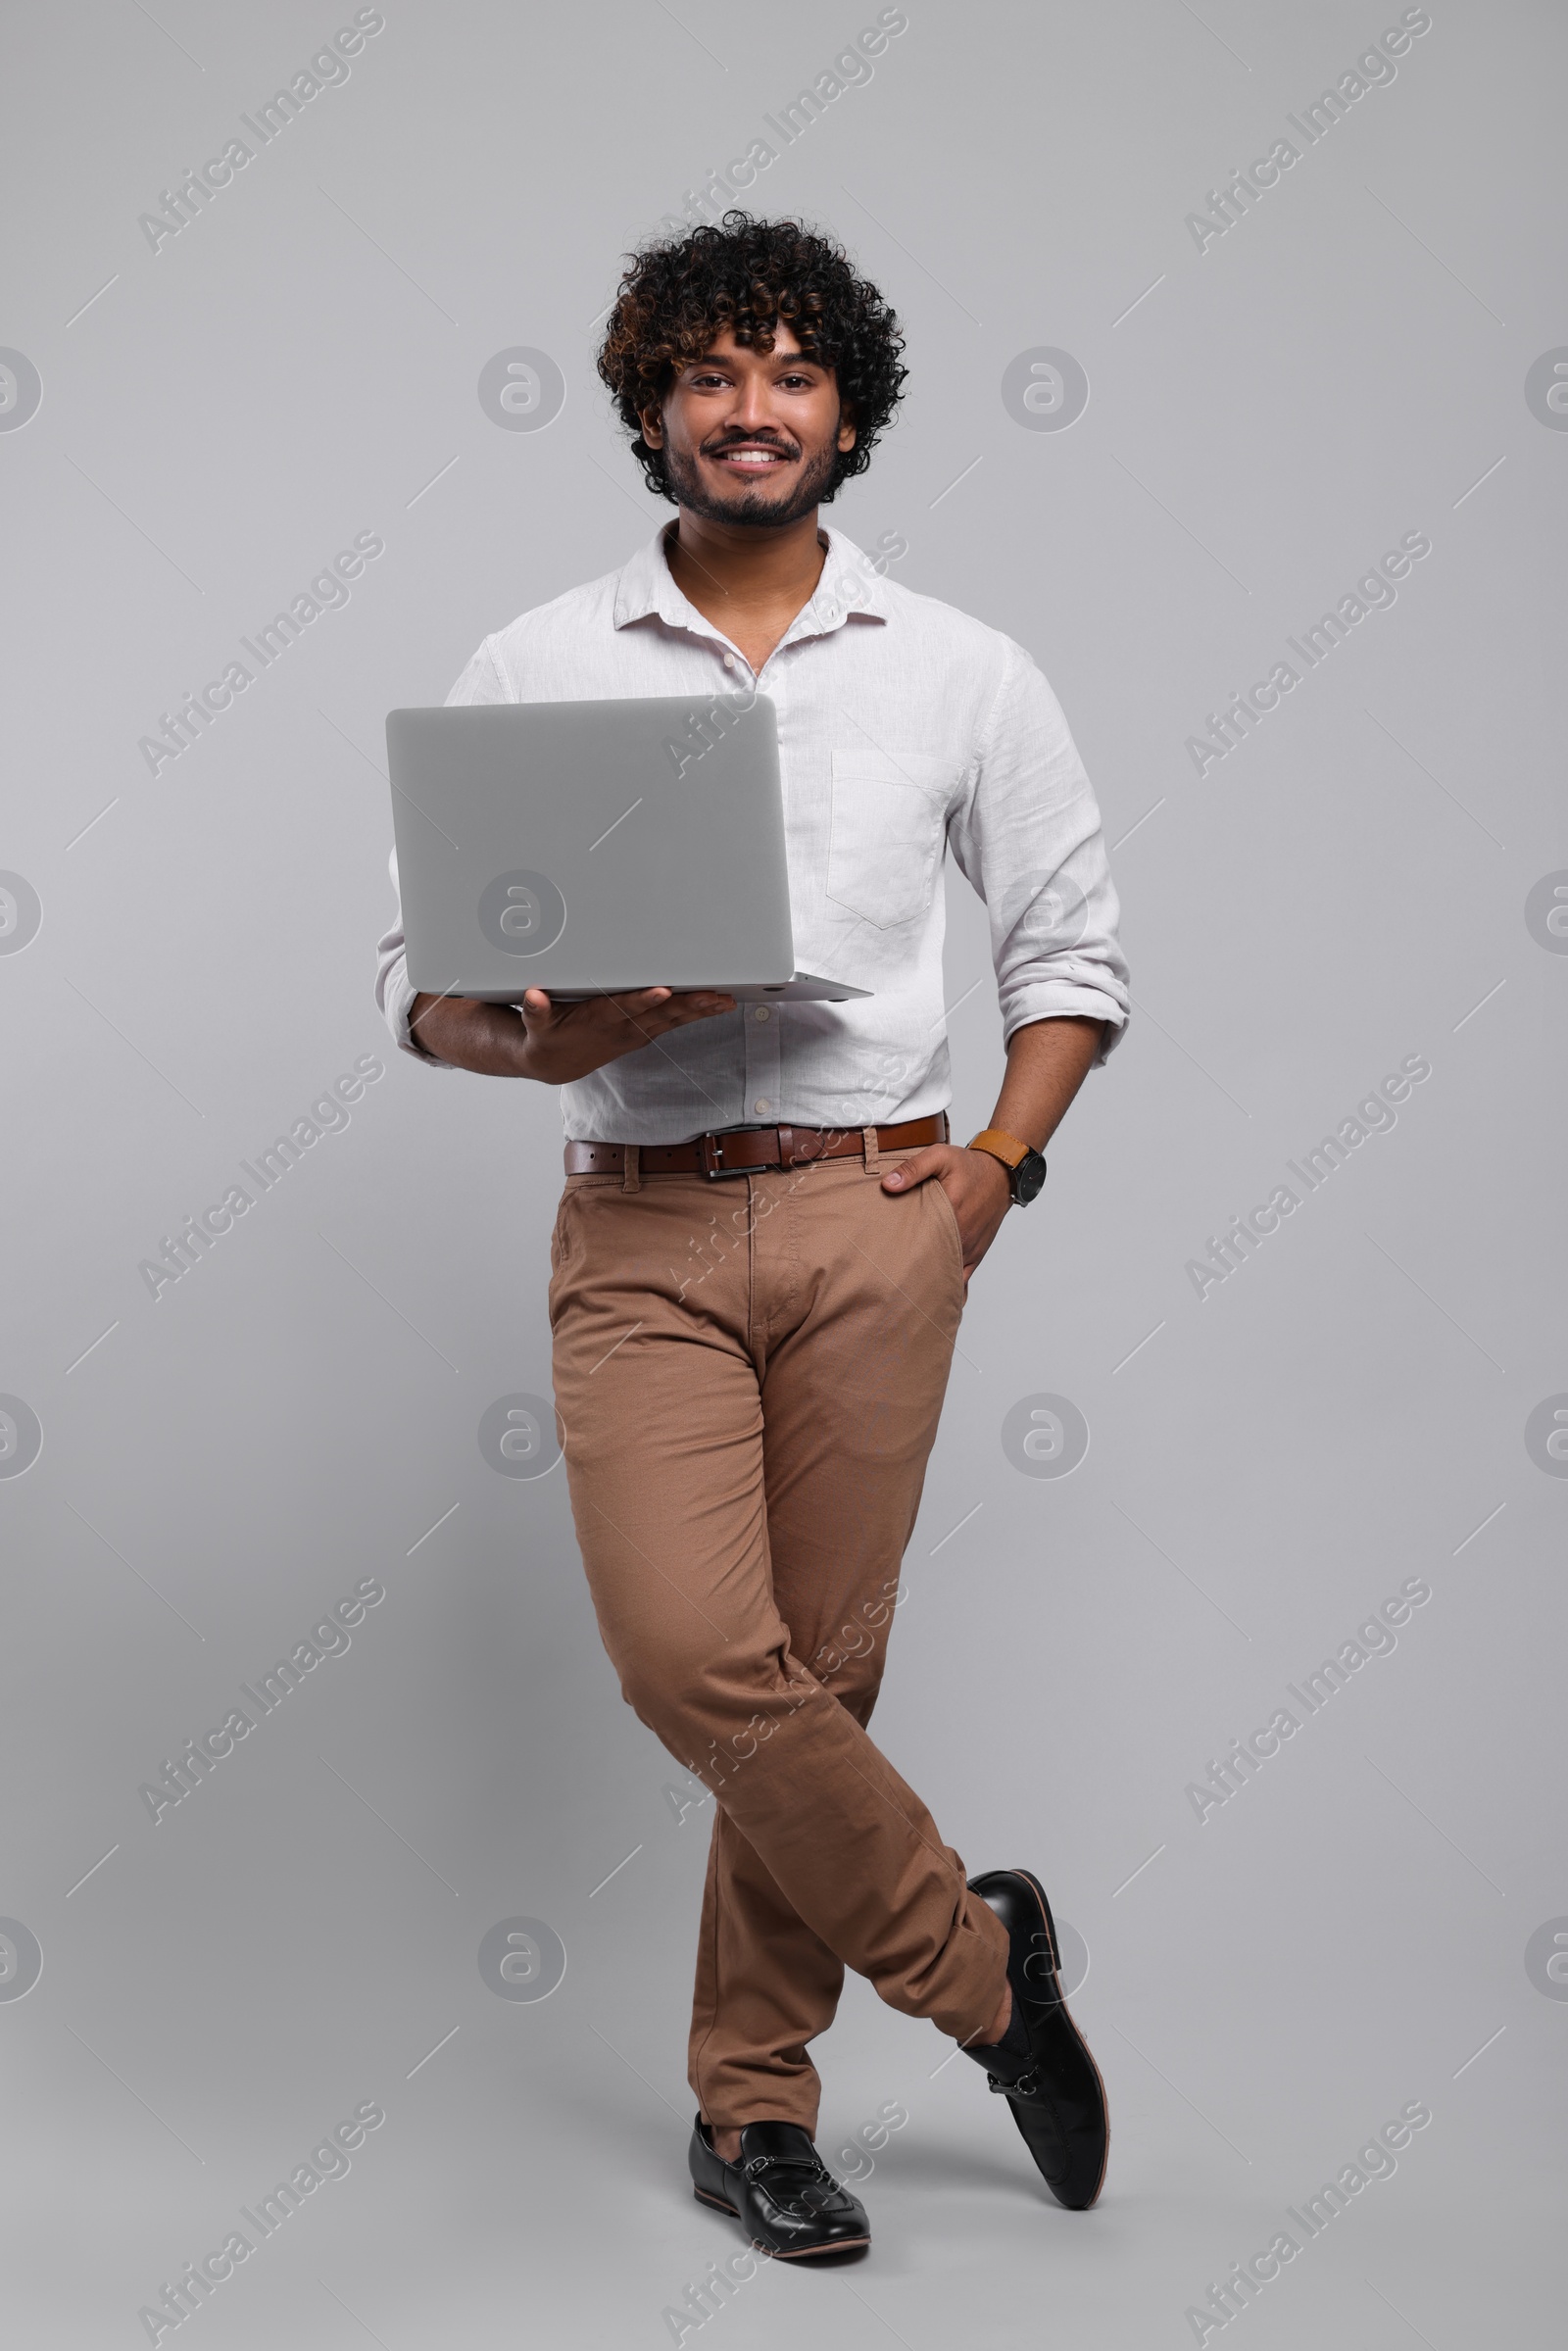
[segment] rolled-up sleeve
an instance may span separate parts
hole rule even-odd
[[[1130,1005],[1127,965],[1117,938],[1119,907],[1108,866],[1096,798],[1056,697],[1028,655],[1008,640],[1002,677],[957,808],[949,819],[949,839],[956,863],[987,906],[1004,1038],[1040,1019],[1076,1015],[1105,1022],[1099,1061],[1103,1061],[1126,1028]]]
[[[409,1015],[417,993],[408,976],[397,852],[394,846],[389,857],[389,872],[397,904],[393,922],[378,942],[375,999],[397,1046],[432,1067],[453,1068],[412,1036]],[[504,684],[490,639],[486,639],[470,660],[446,700],[446,707],[503,702],[514,699]]]

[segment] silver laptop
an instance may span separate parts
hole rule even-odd
[[[773,703],[765,695],[517,704],[392,710],[385,723],[410,980],[418,991],[507,1004],[536,986],[565,1000],[654,986],[721,989],[740,999],[847,1000],[870,991],[795,969]]]

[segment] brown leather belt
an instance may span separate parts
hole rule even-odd
[[[808,1163],[818,1159],[864,1155],[866,1130],[781,1126],[710,1132],[676,1145],[635,1147],[639,1175],[701,1173],[710,1179]],[[948,1142],[951,1129],[946,1111],[930,1117],[875,1128],[877,1150],[890,1151]],[[624,1175],[627,1146],[594,1141],[574,1141],[564,1147],[565,1173]]]

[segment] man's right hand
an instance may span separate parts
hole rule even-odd
[[[545,991],[531,988],[517,1006],[419,993],[411,1008],[410,1023],[415,1042],[443,1061],[484,1074],[531,1078],[553,1086],[570,1082],[683,1026],[733,1009],[736,999],[719,991],[675,992],[659,987],[556,1005]]]

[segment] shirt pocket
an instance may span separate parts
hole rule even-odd
[[[918,920],[929,908],[945,837],[947,789],[951,762],[931,755],[909,751],[884,752],[858,748],[832,751],[831,820],[825,893],[830,904],[881,930],[892,930]]]

